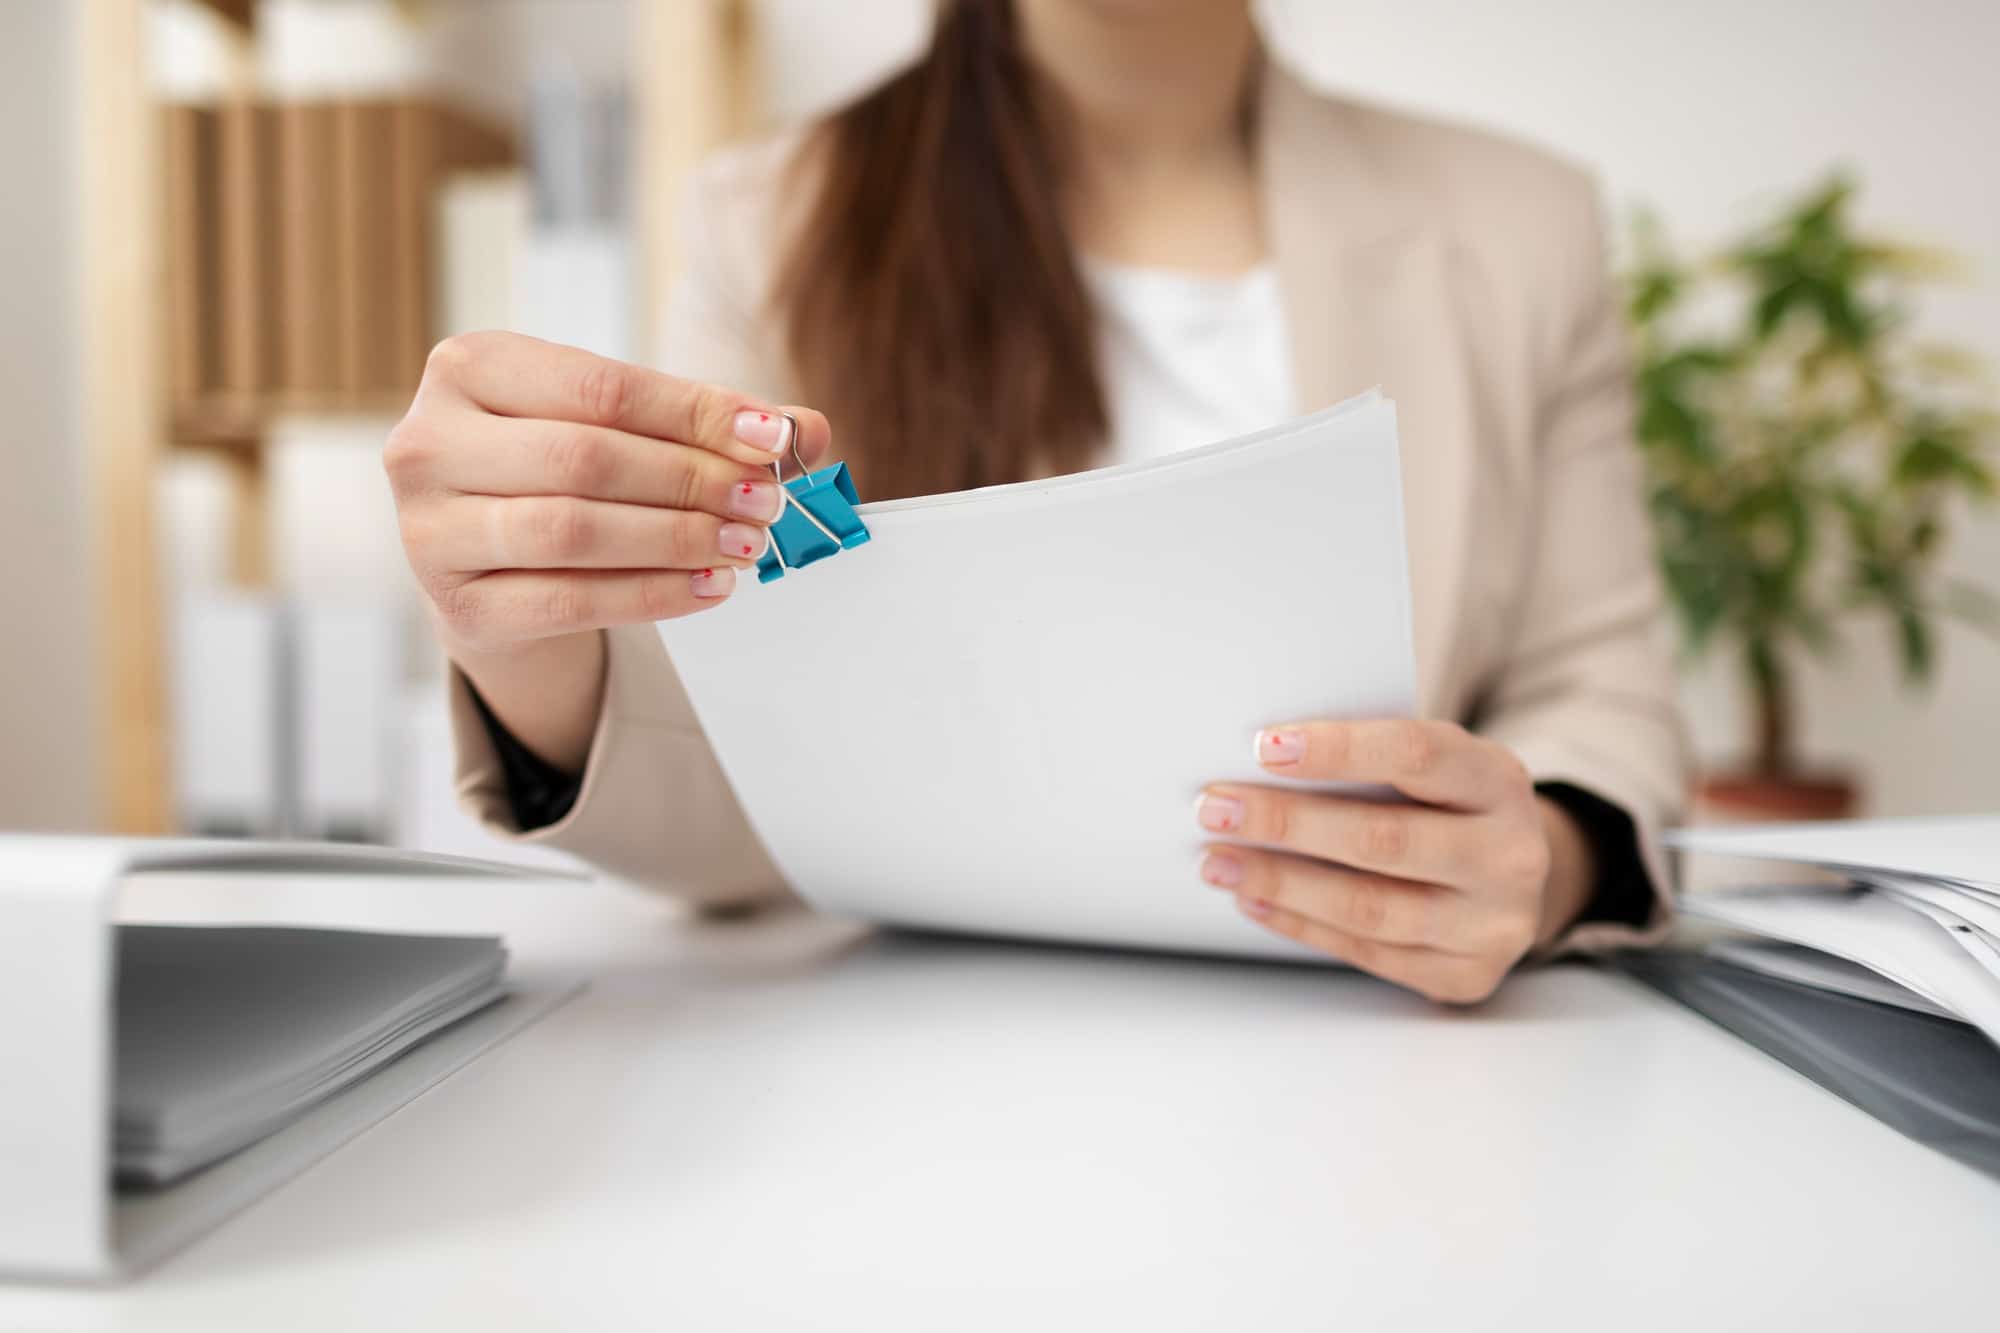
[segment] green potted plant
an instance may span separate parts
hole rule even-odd
[[[1706,777],[1700,795],[1710,809],[1744,818],[1834,817],[1852,812],[1858,793],[1851,775],[1805,769],[1797,748],[1794,681],[1801,659],[1835,652],[1848,621],[1873,617],[1892,633],[1905,680],[1921,685],[1933,671],[1940,620],[1951,617],[2000,628],[2000,598],[1939,570],[1951,523],[1966,502],[1987,502],[1995,496],[1997,424],[1973,358],[1914,338],[1909,317],[1914,292],[1952,267],[1936,254],[1859,234],[1852,219],[1853,185],[1837,176],[1718,254],[1692,262],[1672,254],[1653,218],[1640,217],[1628,292],[1637,350],[1638,430],[1648,465],[1651,509],[1666,586],[1690,655],[1730,654],[1747,688],[1754,728],[1743,768]]]

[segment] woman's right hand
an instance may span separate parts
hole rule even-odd
[[[407,557],[433,609],[445,645],[509,729],[559,767],[580,764],[596,709],[603,657],[599,629],[676,618],[717,604],[733,591],[738,570],[753,566],[784,503],[770,466],[785,445],[781,409],[741,394],[519,335],[495,332],[453,336],[433,350],[413,405],[388,438],[384,456]],[[809,463],[829,449],[831,431],[821,414],[794,406],[800,455]],[[587,680],[586,699],[547,700],[552,682]]]
[[[779,409],[737,393],[515,334],[481,333],[448,338],[433,351],[412,407],[388,438],[384,462],[393,487],[405,550],[450,643],[489,652],[516,644],[622,624],[675,618],[713,605],[733,591],[736,570],[754,565],[783,501],[769,465],[784,442]],[[829,445],[828,423],[817,413],[792,407],[800,428],[799,452],[809,460]]]

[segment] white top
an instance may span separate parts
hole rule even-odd
[[[1099,352],[1111,413],[1110,463],[1137,461],[1245,434],[1296,416],[1289,345],[1275,269],[1267,262],[1236,276],[1213,276],[1084,260],[1083,274],[1098,307]]]

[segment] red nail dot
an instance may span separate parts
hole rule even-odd
[[[744,483],[742,486],[742,493],[749,494],[753,491],[753,487],[751,483]]]
[[[769,415],[765,413],[760,413],[759,418],[760,422],[768,422],[770,419]]]
[[[745,545],[742,549],[742,553],[746,556],[752,555],[753,547],[749,545]]]
[[[701,571],[699,576],[705,578],[709,578],[713,576],[714,571],[711,569],[705,569]]]

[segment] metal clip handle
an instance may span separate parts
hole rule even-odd
[[[783,426],[783,435],[778,455],[771,464],[784,503],[799,513],[816,529],[838,548],[841,544],[839,538],[801,503],[785,484],[782,472],[784,453],[789,450],[802,478],[807,475],[807,469],[798,447],[799,425],[794,414],[780,411],[779,415]],[[774,532],[766,539],[781,569],[790,569]]]

